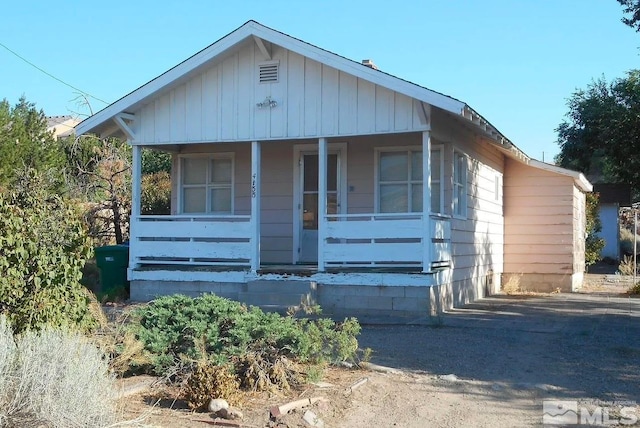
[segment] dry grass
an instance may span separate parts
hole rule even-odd
[[[13,427],[34,427],[38,426],[69,427],[81,426],[102,427],[110,426],[117,422],[117,406],[114,379],[110,374],[106,360],[103,354],[83,336],[75,333],[56,330],[44,330],[40,332],[27,332],[15,341],[3,317],[0,317],[0,342],[5,350],[2,355],[0,402],[0,426]]]

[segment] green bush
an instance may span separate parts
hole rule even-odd
[[[141,213],[144,215],[162,215],[171,213],[171,179],[169,173],[162,171],[142,176],[141,195]]]
[[[87,330],[95,324],[90,314],[88,292],[79,282],[82,276],[82,269],[91,252],[91,246],[80,215],[71,203],[56,195],[49,194],[41,176],[30,170],[25,172],[21,180],[14,185],[12,194],[0,193],[0,273],[0,301],[7,310],[7,315],[16,332],[48,326],[72,326]]]
[[[219,364],[227,363],[234,356],[241,356],[253,350],[269,351],[273,354],[290,357],[302,362],[331,362],[355,358],[360,327],[356,319],[349,319],[339,325],[328,319],[312,320],[301,320],[272,313],[266,313],[256,307],[248,307],[242,304],[210,294],[196,298],[179,295],[162,297],[134,311],[134,330],[138,339],[143,343],[152,363],[150,368],[155,374],[164,375],[170,367],[179,364],[186,364],[192,361],[206,359]]]
[[[601,260],[601,252],[605,245],[604,239],[598,237],[597,233],[601,231],[602,227],[598,211],[599,197],[599,193],[586,193],[586,221],[585,230],[586,234],[585,245],[585,264],[587,267]]]
[[[103,354],[82,335],[58,330],[45,329],[39,332],[29,331],[14,339],[5,317],[0,315],[0,427],[41,427],[107,427],[117,422],[116,395],[114,379],[109,373],[107,362]]]

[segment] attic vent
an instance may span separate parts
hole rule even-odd
[[[259,65],[259,83],[278,83],[279,66],[279,62],[273,62],[271,63],[267,63]]]

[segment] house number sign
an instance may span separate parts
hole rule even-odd
[[[257,175],[255,172],[252,176],[251,191],[251,196],[252,198],[256,198],[257,192]]]

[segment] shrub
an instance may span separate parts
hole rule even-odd
[[[177,364],[185,366],[185,362],[206,359],[214,363],[223,364],[231,360],[233,356],[239,357],[255,351],[268,352],[273,355],[286,356],[302,361],[316,362],[354,359],[357,349],[357,336],[361,329],[356,319],[350,319],[339,325],[328,319],[313,320],[300,320],[271,313],[266,313],[255,307],[247,307],[243,304],[209,294],[197,298],[178,295],[162,297],[134,311],[134,328],[138,339],[143,343],[152,363],[150,369],[156,374],[165,375],[169,368]]]
[[[109,374],[106,360],[103,354],[84,337],[79,334],[59,330],[45,329],[39,332],[30,331],[14,340],[5,318],[0,315],[0,344],[3,350],[0,372],[0,426],[104,427],[116,422],[116,401],[114,380]]]
[[[598,237],[597,233],[601,231],[602,227],[598,211],[599,193],[586,193],[586,219],[585,230],[586,234],[585,245],[585,263],[587,267],[597,262],[601,259],[601,252],[604,247],[605,243],[604,239]]]
[[[141,213],[144,215],[158,215],[171,213],[171,178],[168,172],[160,171],[142,176],[141,195]]]
[[[89,311],[89,298],[86,290],[79,282],[82,276],[82,269],[91,252],[91,246],[80,215],[72,204],[57,195],[48,193],[44,178],[29,169],[14,186],[12,194],[0,193],[0,273],[0,300],[8,310],[7,314],[14,330],[18,332],[28,329],[37,329],[47,326],[75,326],[85,330],[95,325]]]
[[[620,251],[623,256],[633,256],[634,252],[634,246],[636,242],[640,242],[640,236],[636,235],[635,237],[633,231],[626,228],[620,228]],[[639,255],[640,251],[637,251]],[[640,250],[640,248],[637,249]]]
[[[227,365],[215,365],[205,360],[196,363],[192,372],[187,381],[186,387],[185,398],[190,408],[197,410],[204,410],[212,398],[222,398],[233,405],[239,404],[240,392],[240,383],[237,377],[233,372],[232,368]]]

